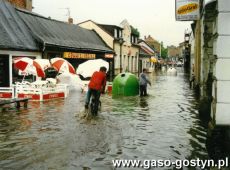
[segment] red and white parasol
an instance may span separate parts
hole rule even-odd
[[[16,68],[23,72],[23,74],[30,74],[35,75],[39,77],[45,77],[45,75],[44,70],[51,65],[48,59],[36,59],[34,60],[28,57],[18,57],[13,60],[14,66]]]
[[[74,74],[75,74],[75,70],[73,66],[66,60],[62,58],[57,57],[50,60],[51,61],[51,65],[60,73],[68,72]]]
[[[101,66],[106,67],[107,71],[109,70],[109,63],[106,61],[102,59],[95,59],[93,60],[88,60],[78,66],[76,73],[81,75],[86,78],[87,77],[92,77],[92,76],[95,71],[99,71]]]
[[[33,60],[33,65],[36,69],[37,76],[41,77],[45,77],[45,73],[44,70],[51,66],[50,61],[47,59],[37,59]]]
[[[33,65],[33,59],[26,57],[16,57],[18,58],[14,58],[13,63],[14,63],[14,67],[22,71],[26,71],[24,70],[28,69],[28,67]]]

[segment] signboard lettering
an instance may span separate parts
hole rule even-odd
[[[189,21],[198,20],[200,16],[199,9],[199,0],[175,0],[176,5],[176,9],[175,13],[176,15],[176,20],[179,21]]]
[[[1,93],[0,94],[0,98],[12,98],[12,93],[8,93],[5,92]]]
[[[83,53],[78,53],[68,52],[64,52],[64,58],[69,58],[84,59],[95,59],[96,57],[96,55],[95,54]]]

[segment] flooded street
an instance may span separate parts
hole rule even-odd
[[[77,91],[72,91],[67,99],[63,100],[55,100],[41,103],[35,102],[30,102],[27,109],[22,109],[18,111],[13,108],[0,114],[0,169],[27,170],[36,169],[40,170],[53,169],[64,170],[75,169],[84,170],[88,169],[97,170],[113,170],[112,160],[117,159],[138,159],[142,160],[147,159],[151,160],[156,159],[169,159],[173,160],[180,159],[193,159],[197,158],[204,159],[208,158],[205,144],[206,140],[206,128],[203,126],[198,114],[198,101],[196,101],[194,93],[189,87],[188,78],[179,67],[178,76],[166,76],[163,72],[148,74],[152,82],[152,86],[148,88],[149,96],[140,98],[139,96],[133,97],[123,97],[114,99],[109,95],[103,95],[101,99],[102,103],[102,110],[97,119],[87,120],[81,118],[82,111],[84,107],[84,94]]]

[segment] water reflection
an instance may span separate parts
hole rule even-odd
[[[148,106],[147,99],[146,97],[148,96],[144,97],[145,96],[141,97],[140,98],[140,107],[142,108],[146,108],[144,109],[148,110]]]
[[[149,96],[145,97],[122,97],[113,99],[110,95],[102,95],[102,111],[97,119],[87,120],[82,119],[80,115],[84,107],[84,94],[77,91],[72,91],[67,99],[50,101],[42,103],[29,103],[28,111],[23,109],[18,111],[12,109],[7,112],[0,115],[0,167],[4,169],[57,169],[104,170],[114,169],[111,160],[116,159],[169,159],[173,160],[178,159],[191,159],[199,158],[204,159],[208,157],[205,146],[206,136],[206,130],[199,118],[197,108],[198,104],[193,93],[190,89],[186,75],[181,70],[176,77],[167,77],[164,72],[150,74],[152,85],[148,90]]]

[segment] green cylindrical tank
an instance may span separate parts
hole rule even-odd
[[[117,75],[113,81],[112,90],[112,95],[114,96],[118,95],[129,96],[134,96],[139,94],[139,81],[137,77],[134,74],[130,73],[119,73],[121,74]]]

